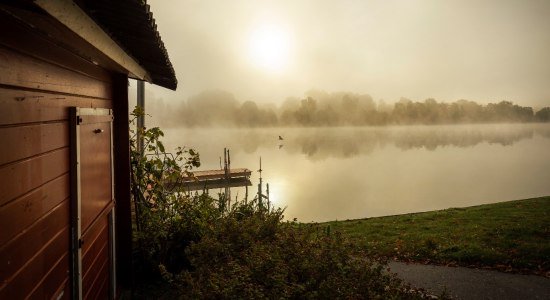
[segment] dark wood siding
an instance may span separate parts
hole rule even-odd
[[[70,248],[70,185],[69,118],[69,107],[112,108],[113,88],[112,74],[65,49],[61,48],[37,31],[0,11],[0,23],[3,27],[0,37],[0,146],[0,181],[3,187],[0,192],[0,299],[49,298],[61,295],[65,299],[70,297],[69,277],[71,257]],[[100,298],[106,295],[109,287],[108,280],[109,249],[105,244],[108,237],[107,216],[103,214],[96,220],[89,219],[87,234],[97,234],[86,248],[84,260],[91,261],[90,273],[83,276],[95,276],[89,288],[89,295]],[[110,180],[107,185],[110,200]]]
[[[95,299],[98,297],[89,297],[94,293],[101,289],[103,284],[107,286],[102,298],[104,299],[108,297],[108,282],[105,284],[103,283],[109,279],[109,261],[110,263],[109,241],[108,210],[104,210],[106,211],[100,215],[90,227],[88,231],[83,235],[82,239],[86,241],[83,246],[82,253],[83,285],[83,289],[82,294],[85,299]]]

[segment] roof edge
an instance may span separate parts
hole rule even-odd
[[[112,60],[128,71],[130,76],[134,78],[151,82],[151,76],[147,71],[111,38],[108,34],[75,3],[69,0],[58,0],[54,1],[48,0],[34,0],[35,4],[90,44],[92,45]]]

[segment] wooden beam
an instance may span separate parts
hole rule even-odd
[[[122,287],[130,288],[132,283],[132,232],[131,209],[130,186],[130,150],[128,94],[128,80],[127,76],[120,74],[115,74],[113,80],[113,106],[114,120],[113,124],[114,162],[116,212],[115,216],[116,222],[116,243],[117,281]]]
[[[49,14],[67,27],[72,31],[85,40],[129,72],[129,76],[134,78],[151,82],[151,78],[145,69],[143,68],[132,58],[104,31],[76,4],[70,0],[35,0],[35,3]]]

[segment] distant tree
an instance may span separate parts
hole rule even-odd
[[[186,115],[182,118],[189,118],[194,125],[202,126],[225,125],[234,125],[239,103],[231,93],[221,90],[208,90],[190,98],[187,104]]]
[[[422,124],[435,124],[440,123],[440,116],[439,118],[440,111],[440,107],[436,100],[432,98],[427,98],[421,106],[420,114],[422,115],[421,120]]]
[[[258,127],[285,126],[339,126],[343,125],[358,126],[370,125],[375,126],[394,124],[447,124],[470,123],[505,122],[550,122],[550,108],[546,107],[540,110],[535,114],[531,107],[517,105],[509,101],[504,101],[482,105],[472,101],[462,99],[451,103],[439,102],[432,98],[428,98],[423,101],[414,101],[403,97],[393,105],[387,105],[382,99],[376,104],[370,95],[341,92],[330,93],[318,90],[311,90],[306,93],[306,98],[301,99],[289,97],[278,107],[274,105],[260,105],[252,100],[241,103],[230,93],[219,90],[210,90],[198,94],[170,109],[166,106],[158,106],[169,113],[175,113],[180,117],[178,121],[170,123],[171,126],[184,125],[189,127],[196,126],[235,126]]]
[[[545,107],[541,109],[535,114],[535,120],[539,122],[550,122],[550,107]]]
[[[258,126],[261,122],[261,118],[260,111],[256,103],[251,101],[245,101],[240,107],[237,113],[237,118],[236,123],[241,126],[246,126],[253,127]]]
[[[417,120],[417,117],[414,103],[409,99],[403,97],[396,103],[395,103],[392,115],[392,119],[394,123],[401,124],[410,124]]]
[[[292,126],[297,124],[294,112],[297,111],[300,106],[300,99],[292,97],[287,97],[283,102],[279,108],[279,125],[286,126]]]
[[[263,119],[262,125],[265,126],[275,126],[279,124],[278,119],[276,114],[271,108],[265,109],[267,110],[262,111],[262,121]]]
[[[486,107],[486,116],[489,121],[504,122],[525,122],[532,121],[534,116],[532,107],[523,107],[516,105],[509,101],[502,101],[496,104],[490,103]]]
[[[449,123],[472,123],[482,122],[484,119],[484,110],[482,106],[472,101],[465,100],[461,99],[451,104],[448,111],[449,115]]]
[[[329,105],[317,111],[315,119],[318,126],[336,126],[340,124],[340,116],[333,108],[333,107]]]
[[[376,110],[376,105],[373,99],[370,95],[366,94],[362,94],[364,95],[358,95],[358,100],[359,106],[363,109],[367,111],[372,111]]]
[[[295,111],[289,109],[285,109],[281,114],[280,119],[280,124],[285,126],[289,126],[297,124],[296,116],[295,115]]]
[[[299,124],[307,126],[312,126],[317,124],[315,117],[317,109],[317,103],[315,99],[309,97],[302,100],[299,108],[295,113],[296,120]]]
[[[347,114],[355,112],[358,108],[359,106],[358,99],[355,97],[354,97],[347,94],[343,96],[341,102],[342,110]]]

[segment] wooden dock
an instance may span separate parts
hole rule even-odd
[[[210,170],[196,171],[192,172],[194,176],[189,176],[185,173],[183,178],[184,182],[190,182],[218,180],[226,179],[225,170],[221,169],[219,170]],[[251,170],[244,168],[238,168],[236,169],[230,169],[228,173],[229,178],[244,178],[249,179],[251,175]]]
[[[240,187],[246,187],[252,185],[250,178],[252,172],[248,169],[244,168],[238,168],[236,169],[232,169],[228,171],[228,176],[226,176],[225,170],[212,170],[194,171],[192,177],[184,173],[182,185],[187,191],[204,190],[221,188]]]

